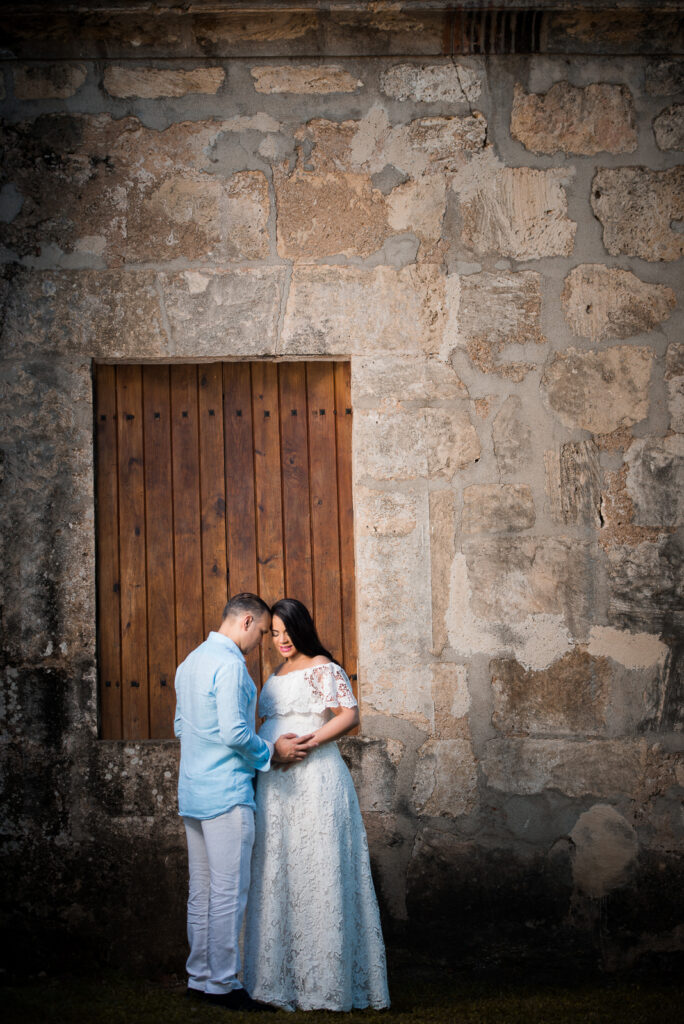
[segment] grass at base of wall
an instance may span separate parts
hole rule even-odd
[[[288,1013],[234,1013],[185,999],[185,986],[174,977],[152,982],[110,971],[94,971],[86,976],[70,975],[33,977],[6,983],[0,991],[3,1024],[216,1024],[228,1020],[256,1024],[316,1024],[338,1020],[354,1024],[405,1024],[587,1024],[674,1024],[682,1019],[682,991],[671,978],[594,977],[563,982],[555,978],[526,981],[524,976],[493,973],[477,979],[458,972],[405,962],[389,978],[393,1003],[390,1012],[356,1011],[343,1015],[320,1011]]]

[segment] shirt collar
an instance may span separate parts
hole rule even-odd
[[[237,645],[228,637],[223,634],[216,631],[210,631],[207,639],[208,641],[218,643],[226,647],[244,661],[244,655]]]

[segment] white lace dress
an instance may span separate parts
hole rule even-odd
[[[256,796],[256,834],[246,920],[244,951],[244,985],[252,997],[288,1009],[324,1009],[342,1011],[371,1006],[377,1008],[389,1006],[384,945],[369,859],[367,840],[352,779],[334,741],[313,750],[306,760],[285,772],[276,769],[259,775]],[[260,730],[261,737],[274,741],[283,733],[293,732],[301,735],[316,730],[332,717],[331,707],[357,705],[347,677],[338,665],[330,663],[269,678],[262,689],[258,714],[266,719]]]

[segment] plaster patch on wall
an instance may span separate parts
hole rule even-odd
[[[468,657],[478,654],[486,654],[491,657],[512,657],[527,669],[537,671],[545,668],[572,648],[573,641],[562,615],[543,613],[525,617],[515,622],[507,623],[505,629],[485,623],[474,616],[471,607],[472,593],[465,555],[459,552],[454,560],[452,568],[449,607],[447,615],[449,644],[458,655]]]
[[[656,636],[646,633],[635,633],[606,626],[593,626],[590,632],[587,648],[588,653],[597,657],[608,657],[629,669],[643,669],[663,664],[670,648]]]

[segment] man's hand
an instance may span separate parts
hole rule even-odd
[[[303,760],[308,754],[313,749],[318,745],[313,733],[301,736],[294,733],[280,735],[274,745],[274,754],[272,760],[276,763],[290,765]]]

